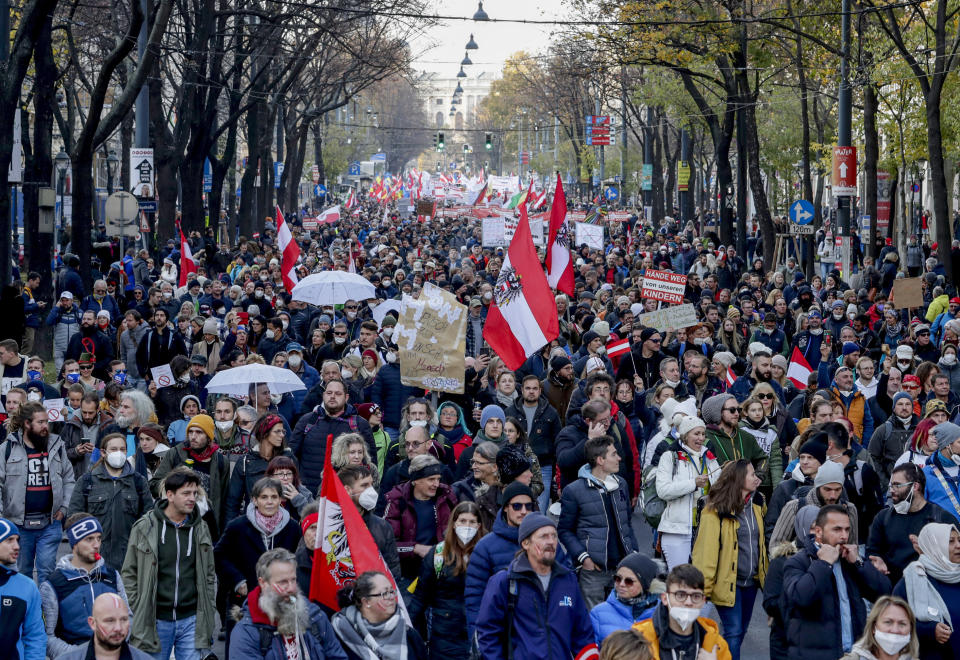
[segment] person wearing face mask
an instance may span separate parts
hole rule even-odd
[[[100,552],[111,567],[122,566],[131,529],[136,521],[154,506],[147,479],[136,472],[127,459],[125,435],[117,433],[107,435],[100,441],[101,457],[90,469],[79,478],[72,494],[67,513],[68,517],[80,512],[90,512],[99,522],[103,529],[103,540]]]
[[[931,432],[936,441],[938,452],[929,458],[923,470],[926,480],[925,497],[948,512],[956,521],[960,521],[960,471],[960,427],[950,422],[943,422],[934,427]]]
[[[604,367],[611,376],[615,374],[613,365],[606,353],[606,339],[592,329],[584,333],[580,349],[574,357],[574,369],[576,373],[582,373],[587,362],[591,357],[596,358],[602,361]]]
[[[846,426],[835,421],[824,425],[824,431],[828,436],[827,451],[827,460],[841,466],[844,473],[844,490],[849,500],[856,508],[858,516],[858,526],[857,535],[859,539],[864,540],[868,537],[870,523],[883,507],[883,487],[875,470],[867,461],[858,459],[851,445],[851,439]]]
[[[361,515],[380,553],[398,584],[405,585],[409,583],[403,580],[395,535],[392,527],[387,521],[374,513],[380,495],[373,485],[373,474],[369,467],[362,465],[341,467],[337,474]]]
[[[309,390],[320,382],[320,373],[304,359],[304,347],[296,342],[290,342],[284,347],[287,354],[286,368],[296,374],[307,388],[292,392],[294,411],[300,411],[304,400]],[[298,416],[289,421],[295,424]]]
[[[383,427],[394,442],[399,441],[405,403],[412,397],[418,396],[418,390],[404,384],[401,379],[401,371],[396,351],[390,350],[385,354],[385,362],[378,371],[377,377],[369,389],[368,400],[376,402],[380,405],[383,412]]]
[[[203,321],[202,330],[202,336],[199,341],[194,342],[192,346],[191,356],[198,356],[205,358],[207,371],[210,373],[216,372],[220,359],[221,351],[223,344],[220,338],[220,325],[216,318],[208,318]]]
[[[281,419],[278,415],[268,414],[258,419],[254,427],[253,434],[254,443],[249,452],[240,457],[230,475],[226,504],[226,512],[227,520],[232,520],[242,513],[251,499],[251,494],[254,486],[265,475],[270,461],[279,456],[292,458],[293,454],[288,447],[285,429]]]
[[[190,359],[184,355],[178,355],[173,357],[169,364],[174,377],[174,383],[165,387],[157,388],[155,383],[151,382],[149,391],[154,403],[158,422],[164,426],[168,426],[175,421],[183,417],[180,404],[185,396],[190,395],[197,397],[200,393],[192,381],[190,371]]]
[[[466,570],[473,550],[486,531],[481,521],[478,506],[468,500],[457,505],[452,512],[442,541],[435,545],[422,561],[416,587],[409,602],[408,611],[412,620],[418,622],[422,637],[430,641],[430,660],[468,657],[470,650],[470,641],[467,635],[464,595]],[[428,628],[424,616],[428,608],[432,611]]]
[[[78,359],[86,352],[96,357],[94,372],[99,378],[106,375],[107,366],[115,356],[112,338],[101,331],[97,325],[95,312],[87,310],[81,317],[80,332],[71,337],[64,355],[65,359]]]
[[[275,353],[284,350],[290,339],[284,331],[283,320],[277,316],[268,320],[267,324],[268,326],[265,336],[258,345],[257,350],[264,359],[267,364],[271,363]]]
[[[890,581],[869,562],[860,559],[855,541],[851,538],[855,528],[848,511],[841,505],[827,505],[820,508],[813,526],[813,537],[807,537],[802,550],[788,560],[784,567],[783,601],[785,606],[790,659],[799,660],[838,657],[851,651],[855,641],[865,630],[866,610],[863,599],[875,600],[891,591]]]
[[[958,361],[958,349],[956,345],[945,343],[941,345],[941,355],[937,363],[941,374],[946,375],[949,379],[949,387],[951,392],[960,392],[960,361]]]
[[[511,562],[507,570],[497,573],[487,585],[476,623],[477,646],[483,658],[515,658],[519,660],[573,658],[596,658],[598,654],[588,610],[573,571],[557,558],[559,544],[555,522],[540,513],[529,513],[520,524],[518,535],[521,550]]]
[[[878,426],[870,438],[868,448],[873,462],[884,485],[889,481],[892,468],[903,452],[904,448],[921,420],[914,412],[913,400],[907,392],[899,392],[893,396],[893,410],[888,419],[882,424]]]
[[[894,596],[882,596],[873,606],[867,618],[863,635],[854,645],[850,653],[839,660],[917,660],[925,656],[920,653],[921,641],[918,637],[918,622],[908,603],[901,598]]]

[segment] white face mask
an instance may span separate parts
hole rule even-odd
[[[115,469],[121,468],[126,460],[126,453],[123,451],[117,451],[108,453],[105,460],[109,466]]]
[[[258,289],[254,292],[254,296],[259,299],[263,298],[264,294],[263,290],[259,289]]]
[[[664,383],[672,388],[674,388],[678,385],[680,381],[676,380],[674,380],[664,379]]]
[[[600,356],[602,356],[606,354],[606,350],[605,346],[601,346],[596,349],[596,354]]]
[[[425,420],[411,420],[410,422],[410,426],[413,427],[426,427],[427,425],[427,421]]]
[[[179,377],[179,381],[184,384],[188,384],[190,382],[191,378],[189,372],[187,372]]]
[[[271,394],[270,397],[272,404],[277,405],[282,401],[282,395],[280,394]]]
[[[894,504],[893,509],[897,514],[906,515],[909,511],[912,504],[914,492],[912,484],[909,495],[903,500]]]
[[[493,296],[491,292],[485,292],[482,296],[484,300],[488,301],[492,300]]]
[[[294,369],[298,369],[302,363],[302,358],[298,355],[292,355],[288,356],[288,365]]]
[[[697,619],[701,611],[697,608],[692,608],[669,606],[669,613],[671,618],[678,623],[682,630],[688,630]]]
[[[358,497],[358,504],[364,509],[368,511],[374,510],[378,501],[379,495],[376,489],[371,486],[364,490]]]
[[[398,360],[397,359],[396,353],[392,352],[388,352],[386,355],[386,361],[390,363],[394,363]]]
[[[162,297],[167,300],[171,299],[172,297],[172,292],[167,291],[163,291],[165,292],[162,292]]]
[[[902,369],[902,370],[907,369],[911,366],[911,361],[897,361],[897,366]]]
[[[889,633],[878,631],[874,631],[874,637],[877,643],[887,654],[896,655],[906,647],[911,642],[911,635],[901,635],[893,633]]]
[[[282,322],[282,327],[284,331],[288,329],[289,323],[288,321],[284,320]]]
[[[269,339],[273,339],[274,337],[274,332],[271,328],[264,333],[265,338]]]
[[[35,391],[32,391],[27,394],[27,400],[33,402],[38,402],[41,400],[41,396],[39,392]]]
[[[214,425],[222,432],[229,432],[233,428],[234,424],[234,420],[228,420],[224,421],[216,420]]]
[[[391,280],[387,279],[386,279],[382,281],[382,283],[383,287],[387,288],[390,287],[391,283]]]
[[[385,337],[390,338],[392,335],[394,331],[394,327],[387,327],[383,328],[382,333]]]
[[[352,378],[353,374],[353,371],[349,369],[345,368],[341,368],[341,374],[343,378],[347,379]]]
[[[346,312],[346,317],[351,320],[355,319],[357,315],[357,313],[353,311],[350,311]]]
[[[335,336],[334,341],[335,345],[341,345],[345,343],[346,341],[346,337],[340,336]]]
[[[956,364],[957,360],[957,356],[951,352],[950,354],[946,354],[940,359],[941,363],[945,365],[951,365]]]
[[[457,525],[455,528],[455,532],[460,541],[465,545],[469,544],[471,540],[475,537],[478,531],[476,527],[465,525]]]

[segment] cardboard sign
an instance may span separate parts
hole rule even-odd
[[[643,326],[654,328],[661,332],[691,327],[697,325],[699,321],[693,304],[685,304],[669,307],[642,314],[637,318],[636,322]]]
[[[175,380],[171,369],[169,365],[161,365],[163,366],[152,367],[151,372],[153,380],[156,384],[157,388],[163,388],[174,384]]]
[[[890,303],[896,309],[919,307],[924,306],[922,286],[922,278],[918,277],[914,278],[907,278],[897,279],[894,281]]]
[[[575,225],[575,245],[578,249],[581,245],[586,244],[589,248],[603,250],[603,226],[577,222]]]
[[[465,369],[465,341],[468,310],[454,295],[427,282],[417,299],[404,295],[401,300],[400,320],[395,329],[394,340],[398,344],[401,381],[405,385],[431,390],[463,394]]]
[[[505,220],[503,216],[491,216],[482,219],[482,233],[481,242],[484,247],[499,247],[507,245],[505,234]]]
[[[47,413],[48,419],[50,423],[65,421],[65,417],[63,413],[63,409],[65,406],[65,399],[61,398],[56,399],[48,399],[43,402],[44,407]]]
[[[662,271],[647,269],[644,274],[642,285],[641,298],[679,304],[683,302],[683,296],[688,276],[667,271]]]

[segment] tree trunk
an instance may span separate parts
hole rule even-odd
[[[754,207],[763,241],[763,256],[771,268],[777,266],[772,261],[776,238],[776,229],[772,221],[769,209],[760,167],[759,145],[755,112],[756,95],[750,93],[746,73],[739,73],[741,90],[746,101],[738,110],[745,113],[746,143],[747,164],[750,184],[753,195]],[[744,223],[750,219],[744,218]]]
[[[877,240],[877,225],[878,221],[877,212],[878,203],[877,196],[877,163],[879,159],[879,139],[876,122],[877,110],[877,100],[876,89],[873,83],[868,81],[863,89],[864,121],[864,158],[865,196],[865,212],[871,219],[868,239],[868,254],[875,259],[878,257],[879,251],[876,244]]]
[[[944,170],[944,160],[941,124],[941,100],[939,91],[931,91],[926,100],[927,129],[931,186],[934,216],[936,223],[937,258],[939,263],[947,265],[951,264],[952,224],[948,212],[949,206],[947,198],[948,192]],[[945,270],[947,282],[952,283],[953,278],[952,269],[948,267]]]

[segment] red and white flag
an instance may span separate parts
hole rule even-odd
[[[726,372],[725,381],[727,388],[731,387],[737,379],[737,377],[735,373],[731,367],[728,367]]]
[[[549,286],[565,293],[570,296],[574,296],[574,281],[573,262],[569,246],[568,225],[566,221],[567,209],[565,195],[559,173],[557,173],[557,182],[550,213],[549,230],[546,257],[547,279]]]
[[[494,304],[490,305],[482,336],[510,370],[517,370],[527,358],[559,335],[559,326],[555,302],[534,246],[525,205],[521,206],[519,223],[500,271],[494,290]]]
[[[607,355],[612,358],[616,356],[630,351],[630,344],[629,339],[625,338],[606,343],[606,349]]]
[[[794,347],[790,360],[786,376],[798,389],[806,389],[809,376],[813,371],[803,354],[797,347]]]
[[[356,204],[356,197],[352,188],[349,193],[348,197],[343,207],[348,210],[353,209]]]
[[[299,279],[295,271],[296,265],[301,255],[299,246],[294,239],[288,225],[285,221],[281,211],[277,205],[276,210],[277,242],[282,255],[281,266],[282,279],[287,292],[291,292]]]
[[[309,598],[338,612],[337,591],[347,583],[367,571],[379,571],[393,581],[391,573],[365,523],[333,467],[331,457],[334,437],[327,435],[326,453],[318,512],[317,546],[315,550]],[[398,605],[403,608],[402,598],[398,598]]]
[[[318,224],[332,224],[340,220],[340,205],[329,208],[320,213],[317,217]]]
[[[180,260],[179,283],[180,288],[187,285],[191,274],[195,275],[198,271],[197,264],[193,257],[191,248],[178,223],[178,228],[180,235],[180,243],[181,241],[180,252],[181,256]]]

